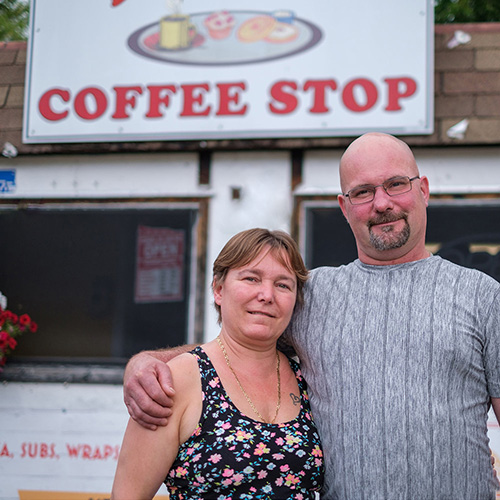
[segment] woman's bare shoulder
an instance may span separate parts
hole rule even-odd
[[[196,359],[191,353],[184,353],[167,362],[172,374],[176,394],[178,394],[180,390],[186,387],[192,387],[194,380],[200,380],[200,374],[198,364]]]
[[[185,353],[171,360],[168,364],[170,368],[175,392],[173,409],[173,413],[170,419],[177,423],[179,431],[179,443],[185,442],[193,433],[200,419],[202,410],[202,398],[201,377],[196,358],[191,354]]]

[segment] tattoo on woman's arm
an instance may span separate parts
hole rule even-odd
[[[300,405],[300,397],[292,393],[290,393],[290,397],[294,406]]]

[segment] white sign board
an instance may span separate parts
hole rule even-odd
[[[0,500],[109,500],[121,444],[128,418],[128,413],[123,402],[122,387],[118,385],[109,385],[41,383],[2,383],[0,387],[0,421],[2,429],[0,440]],[[162,486],[154,500],[168,500],[166,487]]]
[[[149,0],[32,0],[27,69],[23,139],[27,143],[108,141],[190,140],[236,138],[349,136],[375,130],[398,134],[430,134],[433,130],[433,1],[425,0],[371,2],[366,0],[305,2],[296,0],[255,0],[250,3],[236,0]]]

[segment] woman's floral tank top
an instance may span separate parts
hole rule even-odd
[[[235,407],[224,389],[210,360],[200,346],[191,352],[197,359],[201,376],[203,399],[203,411],[197,427],[189,439],[180,446],[178,455],[169,472],[165,481],[172,500],[213,499],[220,500],[232,498],[245,499],[313,499],[322,486],[324,473],[323,454],[317,429],[312,419],[305,383],[297,363],[289,360],[297,379],[301,397],[301,406],[299,415],[289,422],[276,424],[261,423],[246,416]]]

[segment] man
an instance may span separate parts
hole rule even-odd
[[[325,448],[326,482],[322,498],[347,500],[366,499],[471,500],[494,499],[496,485],[491,466],[487,434],[487,413],[491,402],[498,420],[500,412],[500,283],[480,272],[460,267],[431,254],[425,247],[426,212],[429,196],[428,179],[420,175],[412,152],[404,142],[385,134],[369,133],[355,140],[344,153],[339,167],[342,193],[339,197],[340,206],[355,236],[359,258],[345,267],[315,269],[306,285],[304,306],[297,310],[284,337],[299,356],[303,373],[308,383],[313,412]],[[138,403],[155,416],[168,416],[169,409],[157,407],[152,410],[153,402],[144,403],[146,393],[136,390],[142,385],[164,407],[170,394],[162,365],[143,354],[132,360],[127,370],[125,399],[132,415],[141,418]],[[163,382],[164,394],[155,380],[156,375]],[[149,423],[162,423],[147,417]]]

